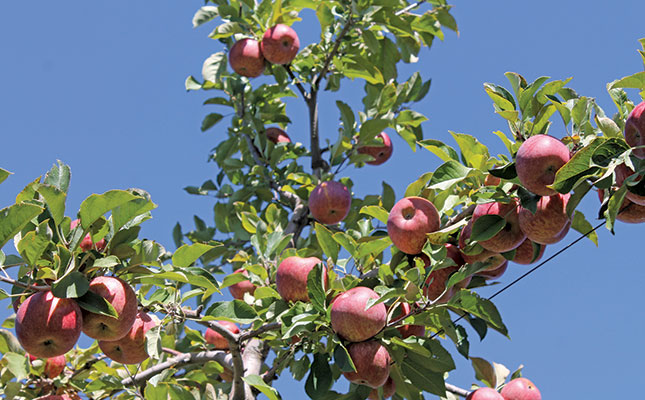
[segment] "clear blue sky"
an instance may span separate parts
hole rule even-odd
[[[201,104],[208,94],[184,92],[185,76],[200,74],[202,61],[222,46],[206,37],[211,27],[192,30],[191,18],[203,1],[95,2],[71,0],[63,2],[39,1],[0,1],[0,109],[1,167],[15,173],[0,186],[0,208],[10,205],[18,192],[60,158],[71,166],[73,174],[67,213],[77,209],[84,197],[111,189],[137,187],[148,190],[159,207],[143,226],[143,234],[173,248],[170,232],[176,221],[190,229],[194,213],[210,220],[212,200],[187,195],[181,187],[200,184],[216,175],[214,164],[206,162],[208,150],[217,143],[222,131],[199,132],[200,121],[209,110]],[[507,85],[503,72],[516,71],[531,80],[543,75],[559,79],[574,77],[569,86],[596,100],[610,114],[615,110],[604,88],[607,82],[643,70],[637,39],[645,36],[645,2],[558,1],[522,2],[508,0],[487,2],[458,2],[453,10],[461,31],[459,37],[451,32],[405,72],[420,70],[424,77],[433,79],[432,89],[419,110],[430,118],[424,126],[425,136],[453,143],[447,130],[473,134],[497,153],[505,151],[492,131],[508,129],[504,121],[493,113],[492,103],[481,87],[484,81]],[[645,349],[642,286],[645,276],[640,248],[645,227],[618,223],[615,237],[602,229],[599,249],[586,239],[496,299],[512,340],[491,332],[482,344],[471,334],[471,354],[515,368],[523,363],[525,376],[535,381],[546,399],[588,399],[633,398],[639,390]],[[392,183],[400,198],[406,185],[439,164],[436,157],[422,149],[414,153],[397,136],[393,158],[382,166],[349,171],[359,196],[380,192],[382,179]],[[323,95],[321,134],[331,139],[339,119],[333,102],[340,96]],[[454,352],[458,367],[448,381],[467,388],[475,379],[470,363]],[[288,103],[294,123],[288,130],[293,139],[307,144],[301,103]],[[283,378],[277,383],[285,399],[302,398],[302,384]],[[315,39],[317,32],[304,23],[295,23],[303,46]],[[599,205],[592,195],[581,206],[591,221]],[[527,269],[513,264],[501,281],[507,283]],[[545,258],[578,236],[572,231],[563,242],[548,248]],[[563,136],[562,124],[554,119],[551,135]],[[359,99],[346,92],[343,99],[358,107]],[[628,93],[634,102],[640,101],[636,92]]]

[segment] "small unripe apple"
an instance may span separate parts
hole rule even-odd
[[[243,280],[228,287],[230,293],[233,298],[239,300],[244,300],[244,294],[247,293],[253,295],[257,287],[249,280]],[[238,273],[248,277],[248,273],[245,269],[241,268],[234,271],[234,273]]]
[[[644,146],[645,144],[645,115],[642,114],[645,110],[645,102],[641,102],[632,110],[625,123],[624,134],[625,140],[631,147]],[[633,150],[632,154],[641,159],[645,159],[645,147]]]
[[[385,305],[381,303],[374,305],[366,310],[367,302],[371,299],[378,299],[379,295],[370,288],[358,286],[351,289],[343,293],[333,300],[331,312],[331,327],[338,335],[351,342],[360,342],[369,339],[382,330],[385,326],[387,318],[387,311]]]
[[[295,302],[298,301],[308,302],[310,300],[307,288],[307,279],[310,272],[315,266],[323,262],[317,257],[309,257],[305,258],[296,256],[286,257],[279,265],[276,274],[276,288],[283,300]],[[325,288],[328,282],[327,270],[323,263],[323,276]]]
[[[501,394],[494,389],[487,387],[481,387],[470,393],[466,398],[466,400],[504,400]]]
[[[482,247],[490,251],[498,253],[506,252],[516,248],[526,239],[526,235],[520,227],[518,211],[520,207],[518,200],[514,199],[508,203],[495,202],[482,204],[478,204],[473,211],[472,220],[474,225],[479,218],[485,215],[496,215],[505,219],[506,223],[503,229],[496,234],[492,238],[478,242]]]
[[[275,127],[270,127],[266,129],[265,133],[268,139],[275,144],[283,142],[290,143],[291,139],[285,131],[279,128]]]
[[[561,141],[551,136],[540,134],[531,137],[524,142],[522,144],[518,150],[515,161],[517,174],[522,186],[535,194],[543,196],[548,196],[556,194],[556,191],[547,187],[554,182],[556,172],[565,164],[570,160],[570,153],[568,147]]]
[[[346,186],[339,182],[333,181],[319,183],[309,195],[309,208],[312,215],[315,219],[324,224],[332,225],[340,222],[348,215],[351,205],[351,195]]]
[[[525,378],[517,378],[512,380],[503,387],[501,391],[501,394],[504,400],[541,400],[542,398],[539,389],[529,380]]]
[[[284,24],[277,24],[266,31],[263,36],[261,43],[261,50],[266,60],[274,64],[289,64],[296,56],[298,52],[300,43],[297,33],[291,27]]]
[[[106,299],[114,308],[117,313],[118,317],[116,318],[83,310],[83,332],[89,337],[100,340],[116,340],[121,338],[127,334],[130,330],[137,317],[138,307],[138,301],[135,292],[128,283],[117,277],[104,276],[100,276],[90,280],[89,290],[98,295]]]
[[[396,386],[392,378],[389,376],[384,385],[382,386],[383,390],[383,399],[390,398],[395,394],[396,390]],[[369,400],[381,400],[378,394],[378,388],[373,388],[368,397]]]
[[[222,350],[229,350],[229,344],[225,337],[211,328],[207,328],[204,336],[207,343],[214,345],[215,349]],[[223,320],[221,321],[216,321],[223,326],[231,332],[235,334],[239,334],[240,330],[236,324],[232,322]]]
[[[99,340],[98,344],[103,353],[108,357],[113,360],[123,364],[140,364],[149,357],[147,351],[145,333],[158,324],[157,318],[141,311],[137,313],[136,318],[131,328],[124,337],[114,341]]]
[[[357,148],[357,152],[361,154],[366,154],[372,156],[374,159],[365,163],[372,165],[380,165],[387,161],[391,157],[393,150],[393,146],[389,136],[385,132],[381,132],[376,138],[379,139],[383,142],[383,145],[377,146],[362,146]]]
[[[440,217],[436,208],[428,199],[412,196],[401,199],[394,205],[389,214],[387,222],[387,228],[388,234],[394,245],[401,251],[407,254],[419,254],[422,250],[427,240],[426,234],[440,229]]]
[[[391,357],[387,349],[378,340],[370,340],[351,344],[346,348],[356,368],[356,372],[343,372],[343,375],[351,382],[368,386],[373,388],[377,388],[384,385],[389,377]]]
[[[265,61],[259,42],[250,38],[246,38],[236,42],[231,48],[229,52],[229,63],[234,71],[240,75],[252,78],[260,76],[264,72],[265,66]]]

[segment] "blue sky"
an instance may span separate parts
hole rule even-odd
[[[212,218],[212,200],[188,195],[181,188],[201,183],[217,174],[213,164],[206,162],[208,150],[216,144],[222,131],[199,132],[201,120],[210,110],[201,105],[207,93],[186,93],[183,82],[188,74],[199,76],[203,60],[222,46],[206,37],[211,27],[192,29],[191,18],[203,1],[91,2],[72,0],[64,2],[0,2],[0,132],[2,156],[0,166],[15,173],[0,186],[0,208],[11,204],[16,194],[60,158],[73,168],[68,210],[77,210],[84,197],[116,188],[140,187],[150,192],[158,207],[143,228],[143,234],[172,248],[171,229],[177,221],[190,229],[194,213],[205,219]],[[405,75],[417,70],[433,81],[428,97],[418,107],[430,120],[424,124],[425,136],[454,144],[447,130],[472,134],[497,153],[506,151],[492,132],[507,129],[505,122],[493,113],[492,103],[481,86],[486,82],[508,85],[503,72],[516,71],[531,81],[543,75],[558,79],[574,77],[569,86],[595,99],[611,115],[615,109],[605,89],[607,82],[643,70],[637,39],[644,37],[645,2],[558,1],[524,2],[510,1],[458,2],[454,9],[461,35],[448,32],[444,42],[436,41],[431,51],[424,51],[419,63],[404,67]],[[491,332],[482,344],[471,334],[471,354],[515,368],[523,363],[525,376],[534,381],[547,399],[583,398],[596,399],[633,397],[641,378],[645,324],[641,284],[645,279],[640,249],[644,227],[618,223],[615,237],[602,229],[599,249],[586,239],[496,299],[512,340]],[[396,136],[392,160],[381,166],[347,171],[359,196],[380,192],[382,179],[391,183],[400,197],[408,183],[439,165],[437,157],[422,149],[414,153]],[[332,140],[338,121],[335,94],[321,96],[321,135]],[[294,122],[288,131],[293,139],[307,144],[303,104],[291,100],[287,105]],[[448,381],[466,388],[476,380],[469,363],[454,352],[458,367]],[[293,383],[286,377],[277,383],[285,398],[301,398],[303,383]],[[302,21],[294,25],[303,46],[315,39],[318,32]],[[580,205],[592,222],[599,203],[592,195]],[[500,282],[505,283],[526,271],[526,266],[512,265]],[[547,248],[546,257],[577,237],[573,231],[559,244]],[[361,100],[347,91],[342,98],[358,108]],[[550,134],[564,136],[562,124],[555,119]],[[634,102],[641,101],[635,91],[628,93]]]

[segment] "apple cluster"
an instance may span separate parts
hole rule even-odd
[[[483,387],[473,391],[466,398],[466,400],[541,400],[542,398],[539,389],[529,380],[525,378],[515,378],[503,386],[501,392],[499,392],[494,389],[487,387]]]

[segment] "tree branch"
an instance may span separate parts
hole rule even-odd
[[[0,281],[19,287],[35,291],[50,291],[51,287],[47,285],[39,286],[27,284],[18,281],[4,276],[0,275]]]
[[[465,398],[466,397],[472,392],[469,391],[445,382],[446,390],[449,392],[460,396]]]
[[[249,331],[246,331],[240,334],[238,339],[240,343],[250,339],[258,336],[265,332],[273,330],[280,329],[282,324],[278,322],[274,322],[272,323],[266,324],[257,329]]]
[[[265,342],[255,338],[250,340],[245,349],[242,356],[244,362],[245,370],[244,376],[256,375],[260,375],[261,370],[269,350],[269,348]],[[255,400],[255,395],[253,394],[250,386],[245,384],[245,400]],[[234,399],[240,398],[234,390]]]

